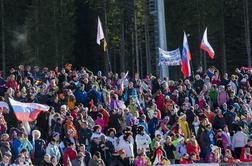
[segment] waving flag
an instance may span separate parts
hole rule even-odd
[[[215,53],[213,49],[209,43],[207,37],[207,27],[204,33],[203,38],[201,42],[200,48],[208,53],[208,54],[211,59],[215,59],[214,58]]]
[[[120,85],[120,90],[119,90],[122,94],[124,91],[124,85],[125,87],[124,82],[125,81],[127,77],[129,72],[127,71],[123,78],[122,79]]]
[[[106,50],[107,44],[105,39],[104,32],[103,31],[101,22],[99,17],[98,16],[97,31],[97,36],[96,41],[98,45],[101,45],[101,41],[103,41],[103,48],[105,52]]]
[[[190,66],[191,56],[188,43],[186,34],[185,33],[184,31],[183,45],[182,56],[182,61],[181,70],[185,78],[186,77],[190,77],[191,75],[191,70]]]
[[[10,98],[9,99],[10,103],[13,109],[15,115],[18,120],[25,122],[31,122],[36,120],[37,118],[37,117],[41,111],[47,111],[49,110],[49,106],[36,103],[24,103],[16,101]]]

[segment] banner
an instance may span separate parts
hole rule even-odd
[[[164,51],[163,49],[159,48],[159,64],[163,64],[167,66],[177,66],[181,65],[182,61],[181,63],[181,56],[179,48],[175,50],[171,51]]]

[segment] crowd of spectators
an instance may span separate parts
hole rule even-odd
[[[200,66],[192,77],[174,81],[167,78],[162,79],[149,73],[143,78],[139,78],[139,73],[132,76],[123,72],[119,74],[110,72],[104,75],[100,71],[96,74],[83,67],[76,70],[71,64],[67,64],[62,68],[49,69],[36,66],[21,65],[16,69],[12,67],[7,75],[0,74],[0,100],[9,103],[9,98],[26,103],[38,103],[50,106],[50,110],[46,112],[41,112],[35,122],[22,122],[17,120],[11,106],[7,109],[0,109],[0,166],[12,165],[23,166],[33,165],[38,166],[133,166],[200,163],[229,163],[252,162],[252,139],[250,135],[252,131],[252,114],[251,110],[252,104],[252,70],[237,69],[230,75],[226,73],[220,74],[219,70],[212,66],[204,72]]]

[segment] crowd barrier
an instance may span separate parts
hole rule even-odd
[[[252,166],[252,163],[239,163],[235,164],[225,163],[217,163],[219,164],[211,163],[194,163],[192,164],[187,164],[184,166]],[[181,164],[171,164],[173,165],[168,165],[171,166],[181,166]]]

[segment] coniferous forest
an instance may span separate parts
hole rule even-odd
[[[1,69],[6,65],[6,69],[22,64],[28,64],[52,67],[57,66],[61,66],[65,63],[72,63],[76,66],[85,66],[92,70],[96,71],[100,70],[118,72],[129,70],[131,73],[138,72],[143,76],[147,73],[155,72],[158,42],[156,0],[1,0],[1,6],[0,10],[1,18],[0,39]],[[186,31],[192,57],[192,67],[194,71],[200,64],[204,68],[214,65],[223,72],[227,72],[232,70],[236,67],[245,66],[251,66],[251,26],[252,16],[251,18],[252,1],[245,0],[165,0],[166,31],[167,33],[167,46],[168,50],[173,50],[182,46],[183,36],[183,31]],[[203,33],[206,27],[208,27],[208,39],[216,53],[215,60],[212,60],[201,51],[199,46],[202,38]],[[96,42],[97,19],[98,15],[100,17],[108,45],[106,53]],[[171,67],[171,77],[181,76],[179,67]],[[135,65],[138,61],[139,65]]]

